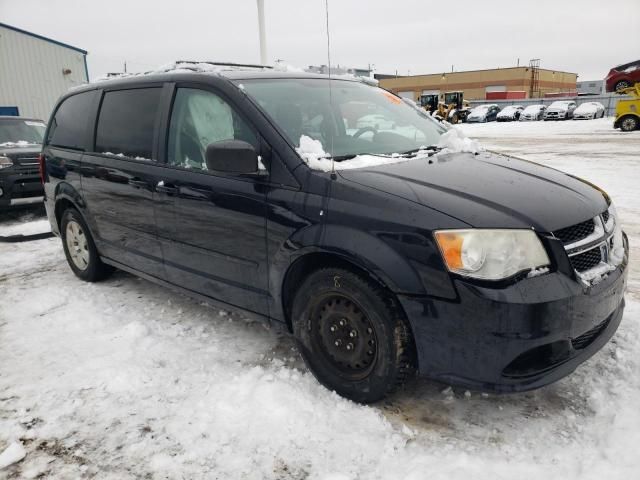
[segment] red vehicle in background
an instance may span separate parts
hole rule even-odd
[[[632,87],[635,83],[640,82],[640,60],[636,60],[636,61],[614,67],[610,71],[605,79],[606,87],[606,92],[614,92],[619,91],[625,88]]]

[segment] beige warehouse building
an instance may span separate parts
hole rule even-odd
[[[487,93],[496,92],[525,92],[525,98],[543,97],[546,93],[572,92],[576,91],[577,74],[573,73],[524,66],[518,67],[444,73],[398,77],[385,76],[379,79],[380,86],[402,96],[416,100],[423,94],[433,94],[454,91],[463,91],[465,99],[472,100],[483,100],[487,98]]]

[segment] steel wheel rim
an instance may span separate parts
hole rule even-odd
[[[335,369],[340,376],[352,380],[358,380],[366,377],[375,366],[378,353],[378,341],[372,324],[365,312],[353,300],[339,293],[331,293],[321,298],[315,305],[311,314],[311,340],[320,352],[325,362]]]
[[[85,271],[89,265],[89,251],[87,238],[81,226],[75,220],[70,220],[67,224],[65,234],[66,245],[73,264],[80,270]]]

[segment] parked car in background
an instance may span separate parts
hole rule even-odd
[[[640,60],[635,61],[620,65],[612,68],[605,79],[606,89],[607,92],[614,92],[622,90],[626,88],[633,87],[636,83],[640,82]]]
[[[600,118],[604,117],[605,109],[603,105],[599,102],[585,102],[580,105],[574,110],[573,117],[574,120],[587,119],[593,119]]]
[[[541,104],[536,104],[534,105],[530,105],[525,108],[520,115],[519,121],[538,121],[542,120],[547,107]]]
[[[0,116],[0,210],[43,202],[43,189],[40,178],[38,158],[46,126],[42,120],[12,116]]]
[[[576,101],[555,101],[545,111],[543,119],[546,121],[549,120],[566,120],[573,117],[573,113],[577,106]]]
[[[524,109],[524,106],[520,105],[510,105],[501,110],[497,115],[497,122],[512,121],[519,121],[520,116]]]
[[[472,109],[467,118],[467,123],[487,122],[496,121],[497,115],[500,111],[500,107],[496,104],[488,104],[486,105],[479,105]]]

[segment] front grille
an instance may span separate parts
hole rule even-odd
[[[601,249],[597,247],[592,249],[574,256],[570,257],[571,263],[575,270],[579,272],[583,272],[595,267],[602,261]]]
[[[18,173],[26,175],[38,175],[39,173],[39,167],[36,163],[35,165],[31,164],[23,164],[21,165],[17,165],[15,169]]]
[[[599,324],[595,327],[583,334],[571,340],[572,345],[574,349],[578,350],[586,348],[590,344],[595,340],[598,336],[607,326],[609,322],[610,317],[604,321]]]
[[[593,233],[595,229],[595,223],[593,219],[591,219],[581,223],[553,232],[556,238],[560,239],[564,244],[568,244],[584,238]]]

